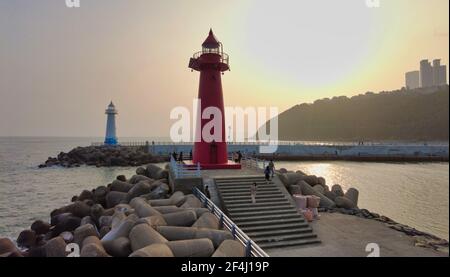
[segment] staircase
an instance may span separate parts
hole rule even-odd
[[[294,202],[282,183],[277,177],[267,184],[263,176],[243,176],[241,177],[223,177],[214,179],[221,201],[221,205],[232,221],[254,241],[263,249],[276,248],[320,243],[313,231],[302,215],[297,212]],[[257,185],[256,203],[252,204],[251,200],[250,187],[255,181]]]

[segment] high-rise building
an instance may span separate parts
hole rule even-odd
[[[446,85],[447,83],[447,77],[446,66],[440,64],[440,59],[435,59],[433,62],[433,85],[435,86]]]
[[[408,89],[415,89],[420,87],[420,72],[418,71],[410,71],[412,72],[407,72],[405,75],[405,87]]]
[[[429,61],[425,59],[420,62],[420,87],[424,88],[428,87],[432,87],[434,85],[433,78],[433,69],[430,62]]]

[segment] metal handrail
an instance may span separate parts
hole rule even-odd
[[[247,257],[269,257],[269,255],[263,250],[252,240],[230,219],[209,199],[197,188],[193,188],[193,193],[211,213],[215,215],[219,220],[220,225],[224,227],[231,232],[235,240],[241,243],[245,248]]]
[[[195,53],[194,52],[193,59],[198,59],[204,54],[216,54],[220,55],[220,62],[225,63],[223,64],[229,65],[229,55],[223,52],[219,51],[200,51]]]
[[[176,161],[172,155],[170,158],[170,166],[176,178],[182,178],[197,177],[201,177],[201,172],[200,163],[197,163],[195,170],[189,169],[190,168],[185,168],[183,164]]]

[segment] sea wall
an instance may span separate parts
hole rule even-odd
[[[228,150],[230,153],[240,151],[245,154],[252,155],[279,160],[354,160],[381,161],[448,161],[449,153],[449,149],[448,145],[324,145],[286,144],[278,145],[276,152],[272,154],[260,154],[260,145],[256,144],[247,144],[228,144]],[[181,152],[185,153],[185,157],[189,157],[189,154],[194,145],[184,144],[156,144],[149,146],[149,152],[155,155],[162,156],[166,156],[173,152]]]

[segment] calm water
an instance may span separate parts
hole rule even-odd
[[[46,160],[48,156],[55,156],[61,151],[68,151],[77,146],[85,146],[100,139],[88,138],[0,138],[0,235],[16,238],[19,232],[30,225],[36,219],[48,219],[50,212],[54,209],[69,203],[72,196],[78,194],[84,189],[91,189],[100,185],[105,185],[121,174],[131,176],[136,168],[106,168],[84,167],[69,169],[56,168],[38,169],[38,165]],[[325,177],[329,185],[339,183],[345,188],[355,187],[360,190],[360,206],[388,216],[400,222],[448,239],[449,204],[449,163],[405,164],[337,162],[279,162],[276,166],[295,170],[300,169],[308,173]]]

